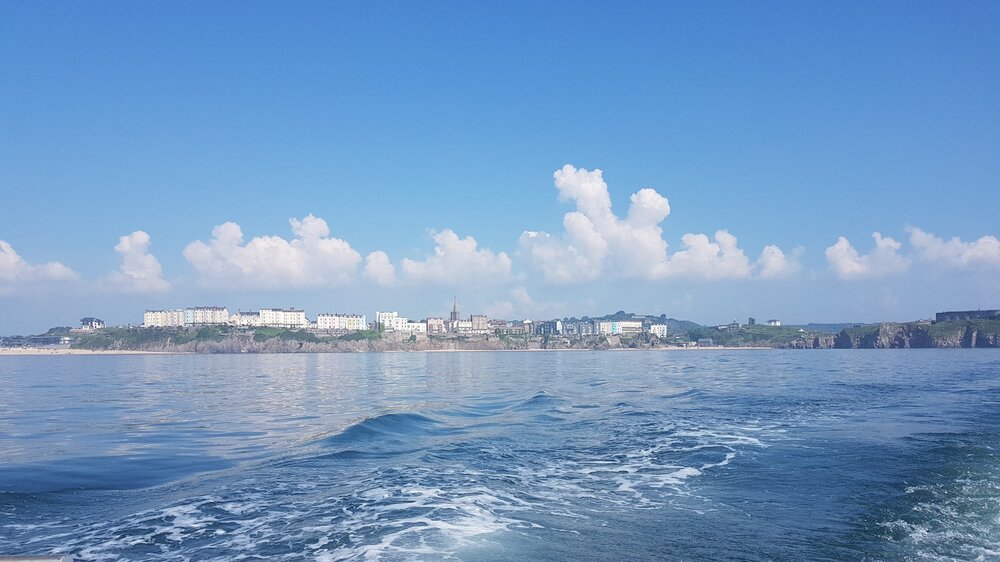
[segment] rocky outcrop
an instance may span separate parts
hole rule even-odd
[[[918,348],[993,348],[1000,347],[1000,322],[973,321],[971,322],[944,322],[935,324],[919,323],[885,323],[875,326],[845,329],[836,336],[833,347],[841,349],[895,349]]]
[[[783,347],[789,349],[830,349],[835,347],[836,336],[829,334],[815,334],[794,340]]]

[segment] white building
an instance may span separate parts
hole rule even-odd
[[[602,321],[598,322],[598,333],[602,335],[623,335],[638,334],[642,332],[642,321],[622,320],[624,321]]]
[[[652,324],[649,329],[649,333],[661,339],[668,336],[668,324]]]
[[[74,332],[84,332],[102,329],[106,327],[106,324],[100,319],[93,317],[86,317],[81,319],[80,320],[80,328],[70,330]]]
[[[782,325],[781,324],[780,320],[775,319],[771,319],[766,322],[769,326],[779,327]]]
[[[248,311],[250,312],[239,312],[231,316],[229,322],[230,324],[241,327],[256,327],[261,326],[260,312]]]
[[[185,309],[170,309],[168,310],[145,310],[143,317],[143,327],[179,327],[185,325]]]
[[[428,330],[426,322],[418,322],[408,321],[405,325],[401,331],[410,332],[408,333],[414,334],[421,333],[426,334]]]
[[[308,325],[304,310],[300,309],[286,309],[262,308],[259,312],[261,326],[271,327],[300,328]]]
[[[226,324],[229,320],[229,313],[226,307],[208,306],[210,307],[198,307],[188,308],[184,310],[185,316],[185,325]]]
[[[228,310],[224,307],[190,307],[183,309],[153,310],[145,310],[143,317],[143,326],[150,327],[176,327],[196,325],[225,324],[231,320]]]
[[[399,316],[397,312],[380,312],[376,311],[376,322],[377,328],[385,332],[400,331],[407,331],[408,318]]]
[[[359,331],[368,329],[366,315],[338,314],[333,314],[325,313],[317,315],[317,329],[321,330],[338,331]]]

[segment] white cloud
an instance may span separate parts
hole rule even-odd
[[[835,244],[827,248],[825,253],[827,261],[837,276],[842,279],[874,278],[907,271],[911,259],[899,254],[902,245],[897,241],[889,237],[884,237],[877,231],[873,235],[875,242],[875,247],[869,254],[861,255],[845,237],[841,236]]]
[[[15,286],[23,285],[28,283],[44,281],[63,281],[74,280],[78,278],[78,274],[68,267],[58,262],[51,262],[40,264],[31,264],[23,259],[8,242],[0,240],[0,291],[7,292],[14,290]]]
[[[382,286],[390,286],[396,283],[395,269],[388,256],[384,251],[374,251],[366,257],[365,264],[362,275],[364,278]]]
[[[595,280],[607,272],[613,276],[625,278],[663,279],[670,277],[686,277],[704,279],[747,278],[757,272],[761,278],[771,278],[790,275],[799,269],[796,261],[787,257],[777,246],[767,246],[758,263],[753,264],[736,243],[736,238],[725,230],[716,232],[713,242],[706,234],[687,234],[682,237],[683,249],[670,256],[660,225],[671,213],[668,199],[650,188],[642,189],[631,196],[627,218],[621,219],[613,213],[609,193],[601,170],[590,171],[567,165],[554,173],[555,184],[561,201],[573,201],[577,210],[565,214],[563,222],[565,232],[560,236],[534,231],[524,231],[519,240],[519,251],[541,272],[548,282],[563,284]]]
[[[515,287],[510,293],[513,300],[518,308],[529,311],[535,308],[537,305],[535,301],[524,287]]]
[[[1000,268],[1000,240],[993,236],[984,236],[972,242],[963,242],[958,236],[946,241],[932,234],[915,227],[908,227],[907,230],[910,234],[910,243],[916,251],[917,258],[943,266],[961,269],[970,269],[978,267],[993,268]]]
[[[902,244],[889,237],[884,237],[878,232],[874,233],[875,248],[866,255],[860,255],[845,237],[839,237],[837,242],[826,250],[827,260],[837,276],[843,279],[873,278],[907,271],[914,259],[945,269],[971,270],[978,269],[992,270],[1000,269],[1000,239],[989,234],[973,241],[966,242],[957,237],[945,240],[916,227],[906,227],[913,252],[908,255],[901,254]]]
[[[658,225],[671,213],[668,200],[652,189],[644,189],[632,195],[628,217],[622,221],[613,213],[609,193],[601,170],[578,169],[567,164],[553,174],[560,201],[574,201],[577,210],[564,215],[564,234],[557,237],[544,232],[524,231],[519,240],[520,249],[541,272],[547,281],[562,284],[592,280],[598,278],[607,266],[623,277],[657,277],[665,270],[667,259],[667,244],[662,238],[662,230]]]
[[[324,220],[311,214],[300,221],[294,218],[289,221],[295,238],[287,240],[279,236],[258,236],[243,244],[243,232],[238,224],[230,222],[215,226],[210,242],[194,241],[185,248],[183,254],[199,274],[203,282],[213,285],[232,285],[267,288],[292,287],[305,287],[347,283],[353,278],[361,261],[361,255],[344,240],[330,237],[329,227]]]
[[[560,284],[566,284],[596,279],[601,273],[604,252],[591,253],[566,242],[565,239],[555,237],[545,232],[524,231],[519,240],[520,251],[540,270],[547,281]],[[594,239],[604,245],[604,240],[595,234]],[[565,223],[571,217],[568,213]]]
[[[511,260],[505,252],[495,253],[486,248],[480,248],[473,237],[460,238],[454,231],[448,229],[432,234],[435,243],[434,254],[424,260],[402,259],[401,268],[407,281],[418,283],[429,283],[447,285],[470,284],[487,284],[508,281],[511,273]]]
[[[757,262],[757,274],[759,278],[766,279],[772,279],[792,276],[796,274],[801,270],[801,266],[797,258],[801,254],[802,248],[793,251],[791,256],[785,254],[779,247],[772,245],[766,245],[763,250],[760,257]]]
[[[486,307],[486,314],[492,318],[510,319],[519,318],[530,318],[537,319],[558,317],[567,309],[566,304],[561,302],[539,302],[532,298],[525,287],[519,286],[512,289],[509,294],[510,300],[494,302]]]
[[[122,262],[118,270],[109,274],[106,279],[109,284],[123,291],[139,293],[167,291],[170,287],[170,283],[162,278],[162,268],[155,256],[149,253],[150,237],[146,232],[140,230],[119,238],[119,242],[114,248],[122,257]]]
[[[514,307],[511,301],[497,301],[487,305],[484,309],[484,313],[491,319],[507,319],[507,320],[515,318]]]
[[[750,260],[738,246],[736,237],[724,230],[715,232],[713,243],[706,234],[685,234],[681,240],[686,249],[676,252],[671,258],[671,274],[675,275],[712,280],[750,277],[752,270]]]

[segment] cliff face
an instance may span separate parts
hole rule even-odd
[[[489,351],[548,349],[606,349],[612,347],[625,347],[622,343],[615,341],[613,346],[604,338],[595,337],[582,340],[570,340],[566,338],[541,339],[537,338],[503,338],[495,336],[462,338],[442,338],[422,336],[412,339],[395,334],[385,334],[377,339],[323,341],[313,342],[279,338],[257,339],[251,334],[228,334],[218,338],[178,342],[171,338],[139,343],[133,340],[112,338],[86,348],[97,349],[128,350],[159,352],[222,353],[329,353],[462,350]],[[631,346],[656,347],[656,342],[640,342]]]
[[[835,347],[836,336],[829,334],[822,334],[820,335],[813,335],[809,337],[804,337],[793,341],[782,347],[790,349],[829,349]]]
[[[836,336],[833,347],[841,349],[958,348],[993,348],[1000,347],[1000,323],[990,322],[945,322],[936,324],[911,324],[883,323],[876,327],[855,328],[843,330]]]
[[[968,334],[968,339],[963,341],[968,344],[962,347],[971,347],[996,348],[1000,347],[1000,334],[995,332],[991,333],[984,333],[979,331],[975,331]]]
[[[370,339],[309,340],[309,334],[291,334],[295,337],[263,337],[251,332],[209,334],[205,337],[190,339],[191,331],[137,332],[133,329],[105,332],[101,338],[81,342],[80,348],[159,352],[216,353],[330,353],[457,350],[484,351],[554,349],[581,349],[588,350],[622,348],[655,348],[663,345],[657,338],[647,335],[626,339],[615,336],[592,336],[581,338],[571,338],[563,336],[539,337],[502,337],[494,335],[463,337],[410,336],[397,333],[386,333]]]

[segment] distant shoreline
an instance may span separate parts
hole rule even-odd
[[[29,347],[27,348],[0,348],[0,356],[53,356],[76,355],[165,355],[192,354],[191,352],[157,351],[125,350],[95,350],[63,348],[47,348]]]
[[[761,346],[733,346],[729,347],[721,346],[690,346],[686,347],[672,346],[662,347],[612,348],[601,349],[587,348],[540,348],[518,349],[440,349],[364,351],[353,353],[460,353],[471,352],[475,353],[488,352],[590,352],[596,351],[621,352],[664,351],[702,351],[725,350],[775,350],[780,348]],[[341,353],[339,352],[300,352],[303,353]]]
[[[0,356],[57,356],[80,355],[268,355],[277,354],[286,355],[364,353],[474,353],[497,352],[574,352],[601,351],[624,352],[663,351],[714,351],[737,350],[774,350],[779,348],[758,346],[752,347],[693,346],[687,347],[625,348],[614,348],[597,350],[585,348],[545,349],[446,349],[410,350],[346,351],[306,351],[284,352],[252,352],[248,353],[232,352],[222,352],[204,353],[185,351],[102,350],[95,350],[64,348],[0,348]]]

